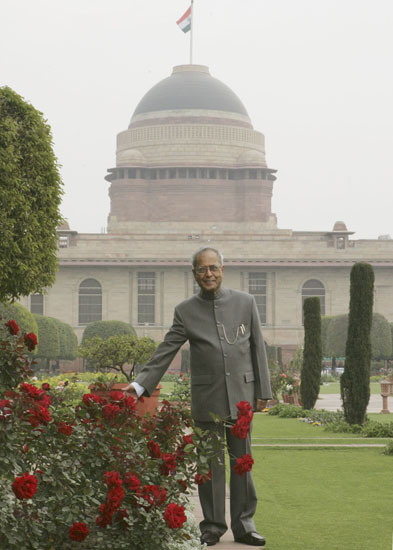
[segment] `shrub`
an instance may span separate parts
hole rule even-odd
[[[375,438],[375,437],[380,438],[384,438],[393,437],[393,422],[388,423],[384,423],[368,420],[362,427],[361,433],[366,437]]]
[[[393,455],[393,440],[392,440],[387,443],[382,452],[383,452],[383,454],[391,456]]]
[[[129,324],[122,321],[112,320],[107,321],[98,321],[89,323],[86,327],[83,334],[82,341],[82,345],[86,343],[87,340],[97,337],[104,339],[110,338],[112,336],[127,334],[131,335],[136,336],[135,329]]]
[[[309,297],[304,300],[303,308],[304,314],[304,338],[303,361],[301,371],[301,378],[300,393],[304,409],[313,409],[319,395],[321,378],[322,362],[321,320],[320,309],[320,301],[318,297]]]

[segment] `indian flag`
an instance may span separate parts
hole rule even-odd
[[[191,28],[191,6],[190,6],[181,18],[178,20],[176,22],[181,30],[185,33],[187,33]]]

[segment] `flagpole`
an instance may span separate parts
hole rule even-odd
[[[191,20],[190,39],[190,63],[192,66],[193,62],[193,20],[194,10],[193,8],[194,0],[191,0]]]

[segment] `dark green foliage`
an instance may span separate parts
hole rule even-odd
[[[282,349],[283,348],[279,347],[277,349],[277,361],[279,366],[282,371],[283,368],[282,353]]]
[[[38,326],[34,316],[32,313],[18,303],[6,304],[0,303],[0,315],[6,320],[15,320],[19,327],[21,331],[28,333],[32,332],[38,336]]]
[[[328,329],[330,322],[333,318],[330,316],[325,316],[321,318],[321,329],[322,349],[322,353],[323,357],[331,357],[330,353],[328,353]]]
[[[348,314],[331,317],[327,327],[326,336],[326,351],[327,357],[344,357],[347,337],[348,327]]]
[[[113,336],[128,334],[136,336],[135,329],[129,324],[121,321],[113,320],[107,321],[98,321],[90,323],[87,325],[84,331],[82,341],[83,346],[86,342],[86,341],[95,337],[98,337],[105,340]]]
[[[371,335],[373,299],[374,273],[371,265],[364,263],[356,263],[351,270],[350,301],[348,332],[346,347],[346,357],[344,371],[340,380],[344,413],[346,421],[351,424],[363,424],[370,395],[370,387]]]
[[[318,297],[309,297],[304,300],[303,308],[304,318],[304,339],[303,360],[301,372],[301,378],[300,393],[304,409],[313,409],[318,397],[320,388],[322,364],[321,316],[320,313],[320,301]]]
[[[78,342],[77,337],[73,330],[71,326],[57,319],[53,318],[58,330],[59,336],[59,354],[58,358],[64,360],[74,360],[77,356],[77,352]]]
[[[374,313],[372,317],[372,324],[370,336],[371,340],[371,351],[373,359],[387,359],[391,357],[392,353],[392,331],[387,320],[380,314]],[[325,357],[345,357],[346,344],[348,332],[348,315],[340,315],[338,316],[330,317],[327,327],[326,334],[326,352]]]
[[[371,348],[372,358],[377,360],[380,359],[389,359],[392,355],[392,337],[390,325],[386,318],[380,314],[374,313],[372,318],[371,339]]]
[[[60,341],[58,327],[56,321],[50,317],[46,317],[41,315],[35,314],[34,316],[37,322],[39,334],[37,352],[37,357],[48,360],[57,360],[60,356]]]
[[[0,301],[4,302],[42,290],[53,283],[57,269],[57,239],[56,228],[62,220],[59,211],[61,195],[61,181],[57,161],[52,149],[52,139],[49,127],[39,112],[8,87],[1,87],[0,92],[0,276]]]

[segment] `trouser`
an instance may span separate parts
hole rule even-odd
[[[246,439],[240,439],[233,436],[229,427],[225,427],[222,423],[216,424],[212,422],[194,422],[201,430],[208,430],[222,438],[225,434],[226,444],[230,459],[230,507],[231,529],[235,537],[241,537],[246,533],[256,531],[255,524],[253,519],[257,504],[257,498],[251,472],[247,472],[242,476],[235,474],[234,467],[238,458],[248,453],[251,454],[251,429]],[[225,474],[224,451],[225,444],[224,440],[217,460],[212,460],[210,466],[212,479],[198,486],[199,497],[204,518],[200,525],[201,532],[210,531],[214,532],[220,536],[228,529],[225,518],[225,497],[226,493]]]

